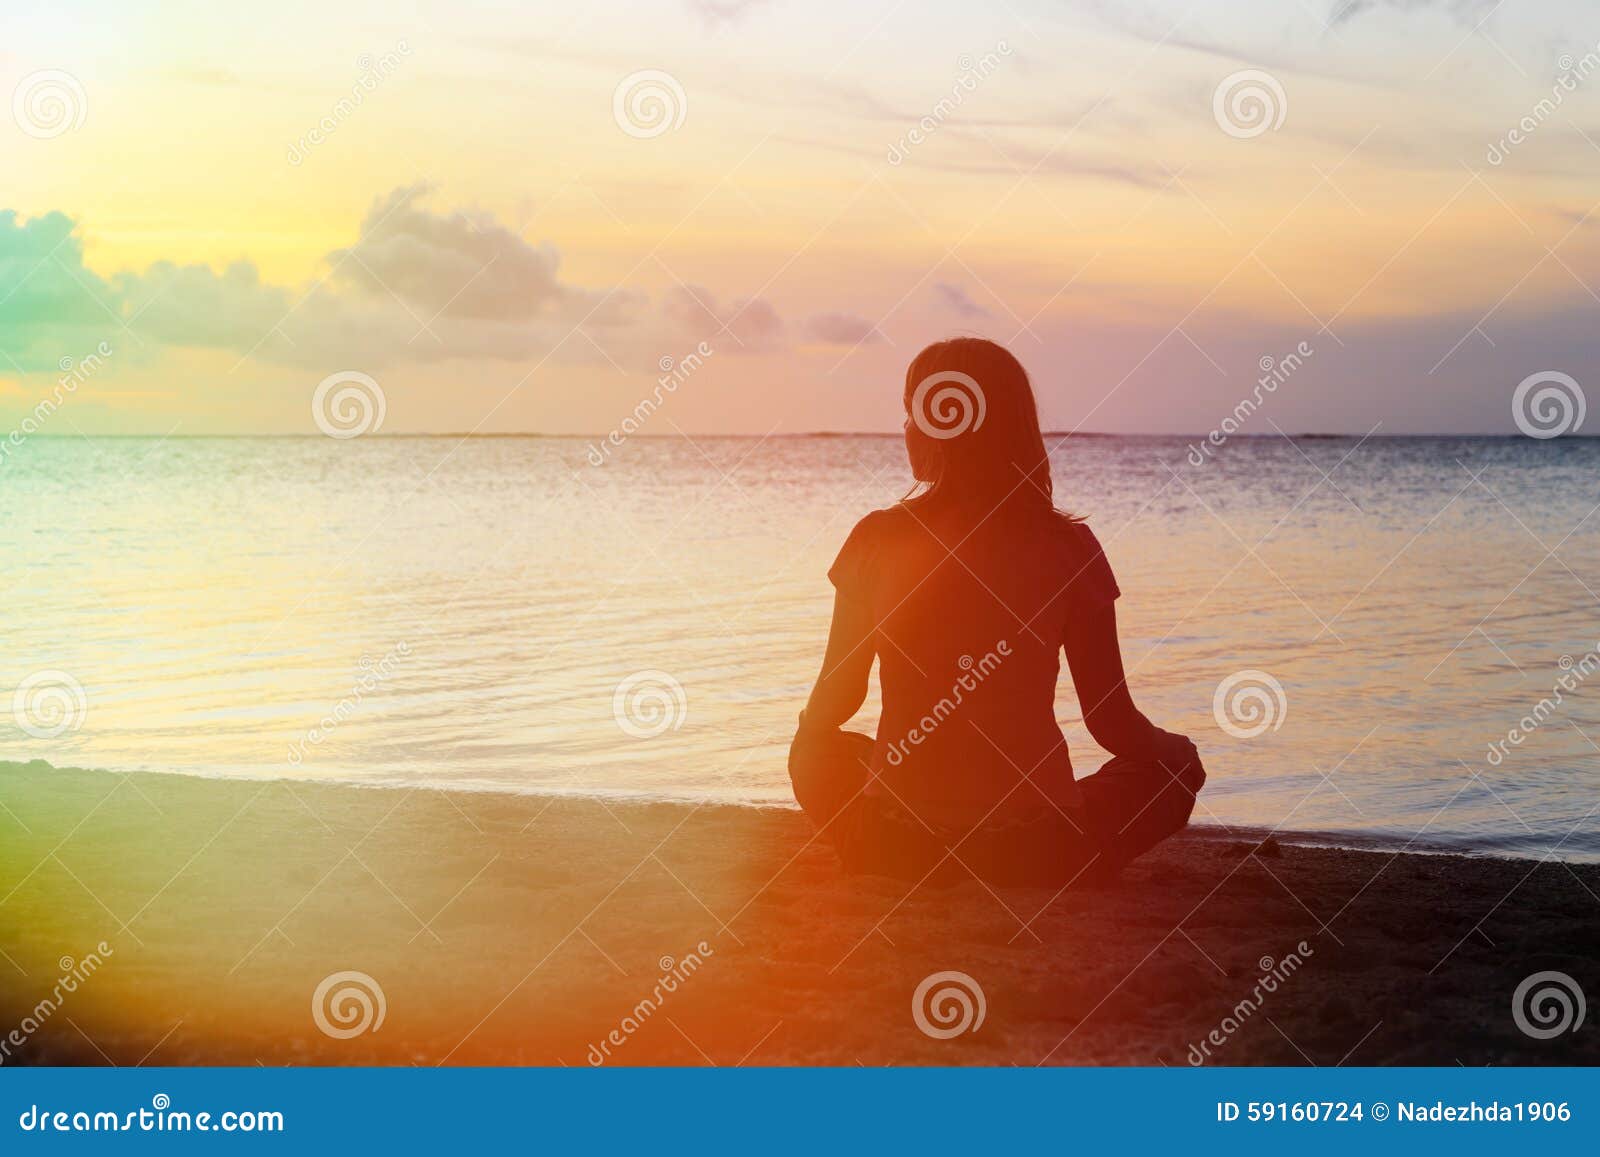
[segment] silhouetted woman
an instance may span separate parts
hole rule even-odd
[[[1012,354],[988,340],[961,338],[930,345],[907,367],[905,444],[920,492],[888,509],[872,511],[853,528],[829,573],[837,594],[826,654],[789,755],[795,798],[852,870],[955,881],[974,872],[990,882],[1057,886],[1106,876],[1186,825],[1206,774],[1189,739],[1156,727],[1134,705],[1125,682],[1113,604],[1120,592],[1101,547],[1087,525],[1054,507],[1049,464],[1028,375]],[[1064,649],[1088,731],[1114,757],[1094,773],[1076,780],[1054,709],[1060,654]],[[880,661],[882,711],[876,739],[840,729],[863,704],[874,657]]]

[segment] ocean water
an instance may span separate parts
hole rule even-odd
[[[0,465],[5,645],[0,651],[0,760],[133,771],[786,804],[785,745],[819,662],[832,599],[824,572],[853,521],[903,494],[910,479],[896,437],[633,438],[594,466],[587,440],[552,438],[31,438]],[[1123,648],[1136,701],[1158,723],[1193,735],[1211,771],[1197,823],[1273,829],[1359,843],[1592,859],[1600,856],[1600,439],[1237,437],[1204,457],[1183,438],[1078,436],[1052,452],[1059,502],[1090,518],[1120,578]],[[1081,775],[1100,761],[1064,674],[1057,709]],[[858,722],[874,724],[876,693]]]

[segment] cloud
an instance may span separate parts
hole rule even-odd
[[[1366,13],[1385,8],[1408,12],[1437,8],[1445,12],[1461,22],[1474,25],[1500,6],[1498,0],[1334,0],[1328,21],[1330,27],[1346,24]]]
[[[114,288],[83,266],[83,244],[74,232],[74,222],[62,213],[52,212],[21,222],[13,210],[0,211],[0,370],[33,372],[55,369],[61,356],[76,356],[87,340],[89,345],[119,328]]]
[[[509,321],[556,317],[583,318],[594,324],[620,324],[637,299],[634,295],[598,294],[563,284],[559,277],[560,255],[551,244],[532,245],[486,213],[459,211],[448,215],[431,212],[418,203],[431,191],[423,184],[397,189],[375,201],[361,224],[355,245],[328,254],[335,280],[377,297],[390,293],[428,319],[441,317]]]
[[[749,12],[766,4],[768,0],[689,0],[689,7],[710,27],[737,23]]]
[[[934,286],[936,295],[944,305],[964,317],[988,316],[990,311],[974,301],[963,287],[951,283],[941,282]]]
[[[255,362],[316,369],[358,368],[370,372],[397,364],[482,359],[601,363],[648,371],[663,350],[703,339],[728,352],[766,353],[797,342],[842,345],[870,344],[882,339],[869,320],[846,312],[825,312],[791,323],[764,297],[721,299],[705,286],[674,287],[653,303],[637,289],[581,287],[562,279],[560,254],[551,243],[532,244],[487,212],[430,210],[426,185],[400,187],[374,200],[350,245],[327,253],[324,274],[307,286],[273,285],[247,260],[221,269],[159,261],[144,269],[103,277],[86,267],[75,221],[56,211],[22,221],[14,211],[0,212],[0,372],[43,373],[105,339],[147,361],[163,349],[215,350]]]
[[[815,315],[808,319],[803,328],[806,338],[817,343],[851,346],[874,343],[883,340],[874,323],[858,315],[840,312],[828,312]]]
[[[214,87],[234,87],[240,83],[240,77],[230,69],[206,67],[193,67],[170,70],[167,75],[178,81],[198,85]]]
[[[735,352],[766,352],[782,346],[788,327],[771,303],[759,298],[736,299],[726,306],[720,305],[714,295],[703,286],[684,286],[668,291],[662,308],[675,327],[692,340],[706,340],[715,346]],[[724,334],[731,336],[732,346],[718,346],[718,338]]]
[[[75,220],[57,211],[22,220],[14,210],[0,211],[0,370],[42,373],[102,339],[114,338],[118,347],[156,353],[162,347],[220,350],[259,361],[311,367],[354,366],[371,369],[398,363],[480,358],[650,363],[672,329],[671,319],[639,290],[578,287],[560,277],[560,253],[549,243],[533,245],[488,213],[431,211],[422,203],[429,190],[420,185],[399,188],[374,200],[351,245],[326,254],[326,273],[308,286],[270,284],[248,260],[223,269],[159,261],[146,268],[103,277],[87,267]],[[734,331],[760,343],[784,328],[774,309],[762,302],[733,321]]]

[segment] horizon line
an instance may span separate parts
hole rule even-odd
[[[1239,439],[1381,439],[1426,438],[1527,439],[1521,432],[1365,432],[1302,431],[1298,432],[1246,433],[1240,432],[1229,435],[1223,441]],[[752,433],[638,433],[625,436],[625,441],[709,438],[757,440],[855,438],[903,438],[901,431],[815,431],[762,434]],[[428,432],[366,433],[358,439],[397,440],[435,438],[466,439],[553,439],[603,442],[611,438],[613,431],[594,433],[560,433],[529,431],[491,432],[432,431]],[[29,439],[117,438],[196,439],[323,439],[329,436],[321,432],[143,433],[37,433],[30,435]],[[1041,430],[1045,438],[1164,439],[1188,439],[1207,442],[1213,432],[1171,433]],[[1600,438],[1600,433],[1570,432],[1555,440]]]

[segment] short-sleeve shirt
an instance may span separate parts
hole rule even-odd
[[[871,611],[882,686],[882,707],[868,792],[891,795],[929,823],[969,824],[987,816],[1002,818],[1071,800],[1073,774],[1065,742],[1054,715],[1062,645],[1073,617],[1110,604],[1120,593],[1106,555],[1088,526],[1054,510],[1005,510],[980,521],[914,501],[868,514],[853,528],[828,575],[843,596],[864,601]]]

